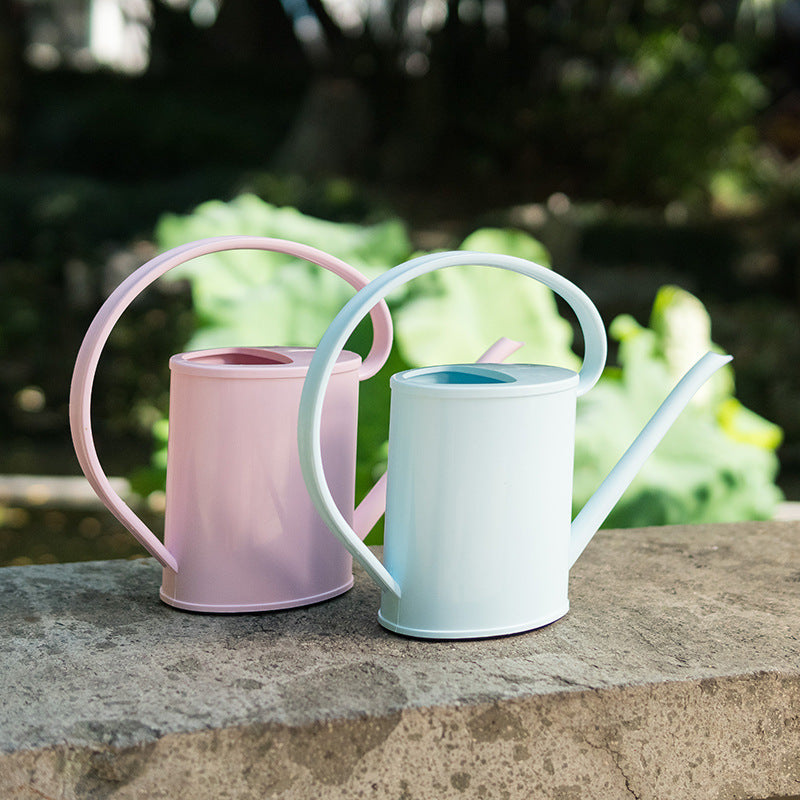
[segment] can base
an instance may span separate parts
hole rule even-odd
[[[293,608],[314,604],[337,596],[349,590],[353,585],[354,581],[352,577],[348,581],[336,588],[319,594],[282,601],[274,602],[247,604],[216,604],[187,602],[167,595],[162,587],[159,591],[159,597],[166,604],[184,610],[207,613],[246,613],[277,610]]]
[[[406,627],[392,622],[384,618],[379,610],[378,617],[379,623],[390,631],[410,637],[430,639],[464,639],[491,638],[529,631],[548,625],[565,616],[569,609],[569,603],[555,611],[522,623],[491,628],[479,629],[451,630],[432,630]]]

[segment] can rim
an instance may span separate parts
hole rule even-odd
[[[549,365],[527,364],[492,365],[488,364],[452,364],[412,369],[395,374],[390,381],[391,390],[414,395],[454,398],[528,396],[544,395],[577,390],[580,375],[572,370]]]
[[[305,376],[314,353],[314,348],[277,346],[259,347],[224,347],[189,351],[173,355],[169,362],[170,370],[183,374],[209,378],[234,379],[296,378]],[[357,371],[363,360],[358,354],[348,351],[342,351],[333,369],[334,373]]]

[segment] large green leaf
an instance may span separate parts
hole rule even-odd
[[[191,349],[229,345],[312,345],[317,342],[332,319],[355,290],[339,277],[310,263],[281,253],[238,250],[207,255],[176,268],[168,274],[171,279],[189,279],[199,328],[187,346]],[[411,246],[402,223],[391,221],[370,227],[329,222],[307,216],[292,208],[277,208],[251,195],[243,195],[230,202],[209,201],[187,216],[165,215],[157,227],[158,244],[165,249],[196,239],[229,234],[257,235],[290,240],[316,247],[339,257],[371,278],[410,255]]]
[[[641,470],[605,524],[614,527],[701,522],[714,522],[769,518],[781,496],[774,482],[779,464],[774,451],[781,439],[780,428],[746,409],[733,398],[733,369],[729,366],[720,370],[692,400]],[[621,369],[607,374],[578,405],[575,461],[574,500],[576,511],[583,505],[684,372],[707,350],[717,350],[711,340],[708,313],[697,298],[675,287],[663,287],[655,300],[650,329],[642,328],[630,317],[619,317],[611,324],[611,334],[620,341],[619,358]]]
[[[571,350],[572,328],[559,314],[552,292],[542,284],[521,275],[504,270],[474,266],[443,269],[420,278],[420,287],[413,291],[395,314],[396,338],[403,357],[412,365],[471,361],[497,339],[504,336],[524,342],[525,346],[515,354],[514,359],[522,362],[543,363],[576,368],[579,362]],[[524,232],[513,230],[481,229],[469,236],[460,246],[464,250],[496,252],[522,257],[549,267],[549,257],[542,245]]]
[[[361,386],[356,496],[362,496],[385,466],[390,374],[411,366],[472,360],[502,335],[527,343],[514,359],[577,368],[579,361],[570,349],[572,328],[559,314],[552,292],[541,284],[514,273],[479,266],[448,269],[426,275],[392,295],[397,346],[381,373]],[[769,518],[781,494],[774,484],[781,430],[741,405],[734,397],[733,367],[720,370],[687,407],[631,485],[605,524],[622,526]],[[686,369],[705,351],[713,348],[709,315],[698,299],[676,287],[664,287],[656,297],[649,329],[623,315],[614,320],[609,331],[619,343],[619,367],[607,369],[596,387],[579,401],[575,448],[574,498],[576,511],[587,500]],[[240,251],[206,256],[175,270],[170,277],[190,280],[199,325],[189,349],[234,344],[314,344],[354,290],[339,278],[315,266],[281,254]],[[166,216],[158,227],[158,242],[163,249],[208,236],[242,233],[297,240],[333,253],[372,277],[409,257],[412,249],[403,227],[398,221],[370,227],[332,223],[308,217],[290,208],[277,208],[249,195],[228,203],[208,202],[188,216]],[[462,249],[506,253],[548,265],[548,254],[538,242],[519,230],[481,229],[461,244]],[[371,337],[368,322],[358,327],[349,346],[364,353]],[[163,450],[156,455],[157,480],[163,482]],[[166,426],[162,421],[157,430],[163,441]],[[380,542],[380,526],[369,541]]]

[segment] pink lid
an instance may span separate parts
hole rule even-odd
[[[171,370],[200,377],[232,379],[292,378],[304,378],[314,353],[315,348],[301,347],[275,346],[271,347],[230,347],[186,352],[172,356],[169,363]],[[337,359],[333,372],[340,373],[359,369],[363,360],[358,354],[343,350]]]

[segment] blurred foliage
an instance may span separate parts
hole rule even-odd
[[[702,3],[616,0],[532,5],[521,0],[443,0],[424,4],[399,0],[350,7],[313,0],[310,5],[223,1],[213,22],[198,27],[184,9],[153,1],[148,67],[142,75],[125,77],[106,70],[80,73],[63,68],[37,72],[18,58],[7,71],[11,112],[18,117],[7,128],[18,163],[29,169],[71,171],[130,180],[188,173],[210,167],[269,168],[313,178],[340,176],[380,184],[383,189],[428,200],[432,194],[472,208],[564,191],[573,197],[657,204],[679,199],[703,205],[720,191],[717,174],[735,175],[739,183],[762,184],[772,158],[756,147],[769,131],[780,131],[781,147],[798,148],[800,136],[786,113],[770,126],[761,125],[765,113],[789,92],[798,61],[790,24],[781,22],[780,2],[758,3],[760,19],[772,16],[772,25],[748,24],[752,4],[706,0]],[[297,22],[317,18],[313,36]]]
[[[576,369],[579,363],[569,349],[573,336],[570,324],[559,316],[553,294],[545,286],[513,272],[477,266],[441,270],[422,276],[410,288],[411,295],[394,313],[397,344],[405,360],[412,365],[457,363],[474,359],[498,338],[509,335],[526,343],[515,355],[516,360],[533,363],[549,363]],[[545,248],[531,236],[519,230],[486,228],[473,232],[458,246],[464,250],[505,253],[549,266],[550,257]]]
[[[189,344],[190,349],[210,348],[232,343],[302,345],[319,339],[330,321],[355,290],[333,273],[285,254],[252,250],[211,254],[173,269],[167,276],[167,280],[190,279],[194,308],[199,320],[198,330]],[[348,263],[369,277],[374,277],[389,264],[402,260],[412,249],[403,225],[397,221],[388,221],[370,227],[325,221],[301,213],[293,208],[279,208],[245,193],[229,203],[214,201],[203,204],[188,216],[170,215],[163,218],[155,230],[159,248],[168,249],[195,239],[235,232],[240,235],[256,235],[297,241],[335,254],[346,253]]]
[[[30,564],[60,563],[108,558],[130,558],[143,556],[142,548],[106,509],[99,510],[11,505],[0,507],[0,566],[22,566]],[[149,526],[157,530],[162,525],[163,515],[136,508]]]
[[[800,41],[791,20],[795,1],[602,0],[544,4],[513,0],[442,0],[424,15],[414,0],[360,4],[361,22],[351,26],[333,13],[335,4],[309,0],[308,7],[320,19],[324,47],[308,48],[279,2],[223,0],[215,24],[197,27],[183,7],[154,0],[148,70],[137,76],[72,66],[64,53],[59,66],[35,67],[29,59],[29,15],[47,21],[49,3],[0,4],[0,453],[6,472],[74,472],[65,417],[70,371],[82,335],[109,289],[152,254],[153,228],[165,212],[182,216],[211,197],[227,200],[246,193],[335,222],[379,223],[391,212],[410,222],[414,241],[455,243],[478,225],[495,225],[476,245],[546,261],[537,242],[499,229],[513,222],[513,204],[535,210],[530,227],[568,269],[632,269],[640,277],[670,268],[674,277],[713,304],[716,336],[737,356],[738,395],[787,430],[784,464],[796,470],[798,462],[797,295],[800,277]],[[126,312],[111,337],[96,379],[95,408],[102,460],[112,472],[126,470],[149,445],[141,437],[166,410],[167,357],[188,341],[199,314],[180,284],[156,285]],[[361,434],[367,459],[359,461],[359,492],[380,472],[390,374],[430,355],[430,362],[473,359],[506,324],[497,304],[505,274],[468,278],[453,270],[422,279],[390,301],[398,321],[397,347],[383,373],[363,387]],[[512,316],[543,348],[542,360],[573,364],[566,325],[549,316],[549,301],[528,285],[519,291],[540,314],[538,325],[522,310]],[[387,238],[363,267],[369,274],[411,254],[412,245]],[[617,283],[603,288],[609,318],[632,304],[636,289]],[[281,292],[300,294],[327,281],[302,270],[277,279]],[[335,310],[334,303],[297,314],[316,331]],[[716,411],[720,425],[747,418],[730,396]],[[445,309],[471,306],[485,296],[486,311],[439,321]],[[288,210],[284,230],[326,238],[339,228],[292,228]],[[631,341],[619,341],[625,369],[639,370]],[[368,322],[356,332],[351,346],[363,353],[370,337]],[[231,217],[212,230],[238,234],[245,220]],[[453,352],[445,330],[457,331],[465,352]],[[577,213],[556,213],[551,194]],[[219,309],[220,319],[237,328],[237,316]],[[347,259],[351,240],[343,238],[339,255]],[[586,217],[589,204],[603,213]]]
[[[546,287],[510,272],[472,267],[442,270],[423,277],[389,300],[395,320],[396,349],[380,375],[361,386],[357,481],[357,496],[362,496],[385,468],[389,397],[387,376],[401,369],[433,363],[471,361],[503,334],[527,343],[520,360],[577,367],[579,362],[571,349],[572,328],[559,314],[553,294]],[[781,430],[745,408],[733,396],[733,370],[728,366],[706,385],[666,437],[614,511],[607,524],[621,526],[769,518],[781,496],[774,484]],[[620,343],[618,368],[609,368],[595,389],[580,401],[576,437],[575,505],[581,507],[679,378],[712,345],[709,316],[699,300],[676,287],[666,287],[657,295],[649,330],[625,315],[612,322],[611,332]],[[189,348],[229,345],[308,344],[318,339],[352,290],[332,274],[283,255],[252,251],[214,254],[178,267],[172,274],[191,282],[199,324]],[[367,227],[329,223],[245,195],[231,203],[206,203],[189,215],[164,217],[158,228],[162,248],[230,231],[297,239],[327,249],[372,276],[412,256],[410,243],[398,221]],[[500,252],[546,263],[549,257],[539,242],[519,230],[480,229],[462,241],[461,249]],[[163,489],[167,427],[163,420],[154,429],[160,442],[151,471],[138,477],[139,490]],[[361,326],[354,336],[362,355],[369,340],[369,331]],[[380,532],[373,532],[370,541],[379,541]]]
[[[717,522],[770,518],[782,496],[774,483],[779,468],[775,451],[782,439],[781,429],[744,407],[734,398],[733,367],[723,367],[695,396],[645,464],[605,524],[609,528],[699,522]],[[600,383],[578,403],[574,500],[580,509],[677,381],[706,350],[719,350],[710,339],[710,317],[698,299],[675,287],[663,287],[655,299],[649,328],[640,327],[630,316],[618,316],[610,326],[610,334],[619,342],[618,369],[607,369]]]
[[[750,174],[748,157],[758,137],[756,121],[770,101],[769,73],[759,74],[759,66],[774,40],[762,35],[763,26],[743,26],[735,3],[655,2],[651,0],[545,4],[455,0],[429,8],[427,17],[415,17],[415,4],[394,0],[382,8],[364,7],[359,24],[351,20],[344,36],[328,4],[315,3],[313,11],[322,20],[326,53],[315,63],[315,74],[355,77],[364,92],[376,122],[377,163],[362,162],[362,167],[397,179],[417,181],[434,175],[481,181],[481,192],[495,193],[501,173],[505,192],[536,186],[537,193],[561,190],[577,196],[657,203],[681,198],[695,203],[709,200],[713,176],[722,169]]]
[[[4,440],[4,471],[57,473],[74,469],[68,450],[66,414],[70,376],[78,346],[94,314],[109,290],[137,263],[147,258],[151,246],[142,241],[166,206],[182,205],[198,191],[221,191],[222,179],[209,176],[125,187],[114,186],[100,180],[70,176],[34,176],[1,175],[0,180],[0,428]],[[96,405],[104,429],[130,436],[137,411],[152,401],[161,363],[152,356],[163,352],[165,359],[176,341],[185,341],[188,304],[177,294],[166,297],[156,293],[145,296],[114,332],[97,378]],[[22,463],[14,458],[31,436],[38,440],[46,467],[26,455]],[[35,413],[20,406],[19,394],[29,388],[43,397],[43,407]],[[51,444],[64,440],[63,455],[53,464]],[[133,339],[143,346],[140,351],[128,346]]]
[[[767,105],[768,94],[762,82],[750,71],[741,51],[733,42],[718,43],[700,31],[694,38],[681,31],[663,30],[640,37],[632,36],[629,28],[621,37],[629,58],[625,73],[608,87],[609,115],[597,110],[605,118],[609,137],[615,127],[625,132],[616,138],[609,167],[611,186],[632,186],[643,178],[658,198],[705,199],[712,190],[713,177],[722,169],[733,169],[742,151],[752,148],[757,136],[753,123],[756,113]],[[686,113],[687,102],[695,109],[703,113]]]
[[[164,213],[195,207],[200,197],[235,197],[245,186],[271,197],[276,203],[298,205],[313,214],[340,220],[382,218],[381,204],[351,182],[339,178],[313,183],[299,177],[283,177],[265,173],[242,173],[210,168],[196,173],[124,183],[67,174],[0,174],[0,442],[0,470],[13,473],[72,472],[75,468],[67,426],[67,403],[72,365],[83,335],[104,298],[131,271],[153,255],[152,231]],[[104,458],[111,470],[126,471],[135,459],[153,419],[165,411],[169,356],[185,344],[193,328],[192,301],[180,285],[160,282],[140,296],[115,327],[99,365],[94,398],[98,439],[115,441]],[[42,407],[33,411],[20,406],[20,398],[27,390],[43,397]]]

